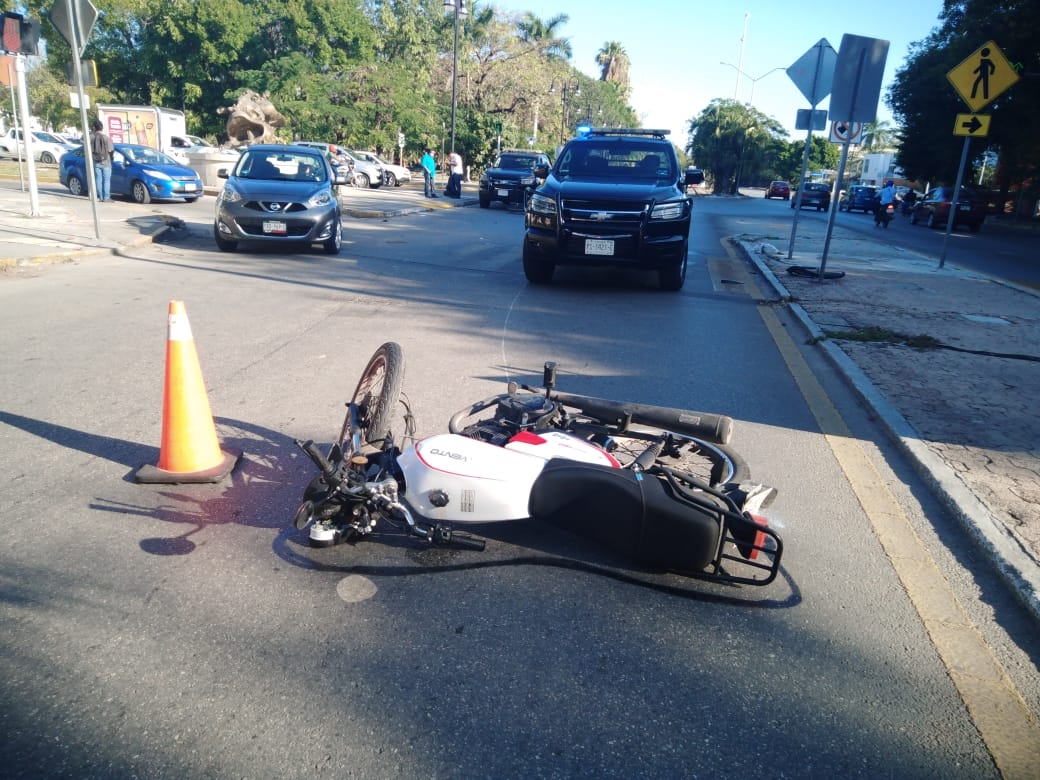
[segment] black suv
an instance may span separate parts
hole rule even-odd
[[[524,204],[527,192],[537,186],[539,179],[535,174],[535,170],[547,170],[549,166],[549,159],[543,152],[524,150],[505,150],[500,153],[493,166],[484,172],[479,179],[479,204],[481,208],[488,208],[492,201],[500,201],[506,204]]]
[[[685,282],[692,199],[685,188],[703,183],[703,173],[694,169],[682,171],[674,147],[667,139],[668,130],[596,128],[567,142],[542,186],[529,199],[526,210],[523,267],[528,281],[538,284],[550,282],[557,265],[621,266],[657,270],[660,288],[672,291],[680,290]]]

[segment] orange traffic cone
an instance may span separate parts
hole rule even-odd
[[[136,481],[147,483],[186,483],[219,482],[234,468],[242,454],[223,452],[219,445],[189,322],[182,301],[170,301],[169,308],[161,448],[158,466],[144,465],[135,474]]]

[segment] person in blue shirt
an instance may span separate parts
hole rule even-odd
[[[888,206],[894,204],[896,199],[896,194],[893,180],[888,180],[880,191],[875,211],[875,225],[878,226],[883,224],[886,228],[888,223],[887,210]]]
[[[432,198],[436,198],[434,182],[436,173],[436,161],[432,149],[427,148],[424,155],[421,160],[421,166],[423,170],[424,180],[424,191],[425,197]]]

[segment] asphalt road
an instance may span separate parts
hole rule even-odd
[[[0,452],[10,477],[0,488],[7,521],[0,532],[0,726],[5,734],[0,759],[10,777],[833,777],[997,777],[992,758],[864,516],[864,511],[748,290],[755,283],[720,242],[743,217],[699,211],[687,287],[678,295],[659,293],[653,277],[564,271],[551,287],[528,287],[519,268],[519,213],[462,209],[350,224],[342,256],[274,251],[218,253],[203,212],[167,243],[0,281],[0,350],[5,356]],[[485,553],[430,550],[396,536],[314,551],[289,522],[312,468],[290,442],[294,438],[328,441],[340,428],[344,405],[370,353],[386,339],[401,343],[406,361],[405,389],[422,435],[443,431],[451,412],[516,380],[537,382],[544,360],[559,362],[561,390],[727,413],[737,420],[733,444],[749,461],[754,476],[781,489],[771,514],[786,544],[784,576],[768,589],[725,588],[641,570],[534,523],[487,526]],[[167,300],[185,301],[221,442],[246,454],[231,478],[216,486],[140,486],[130,476],[137,465],[155,461],[159,439]],[[864,433],[865,454],[916,521],[941,521],[941,511],[887,447]],[[1017,681],[1036,682],[1035,640],[1013,634],[998,617],[982,628]],[[862,412],[824,366],[810,365],[857,436],[868,429]]]

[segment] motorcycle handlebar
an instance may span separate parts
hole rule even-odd
[[[732,434],[732,418],[722,415],[665,407],[624,402],[618,402],[586,396],[551,391],[550,398],[563,404],[579,409],[582,413],[595,417],[617,421],[627,417],[634,423],[657,427],[670,431],[700,438],[718,444],[727,444]]]
[[[615,401],[593,397],[554,391],[550,391],[548,395],[551,400],[579,410],[584,414],[616,423],[626,418],[637,424],[647,425],[725,445],[731,440],[733,420],[730,416],[674,408]],[[499,394],[481,400],[455,413],[449,421],[449,432],[457,434],[462,432],[464,420],[492,406],[509,394]],[[523,385],[524,390],[538,392],[536,388]]]
[[[306,454],[310,457],[330,485],[336,485],[339,481],[336,476],[337,471],[317,447],[313,440],[309,440],[305,442],[294,439],[294,443]]]

